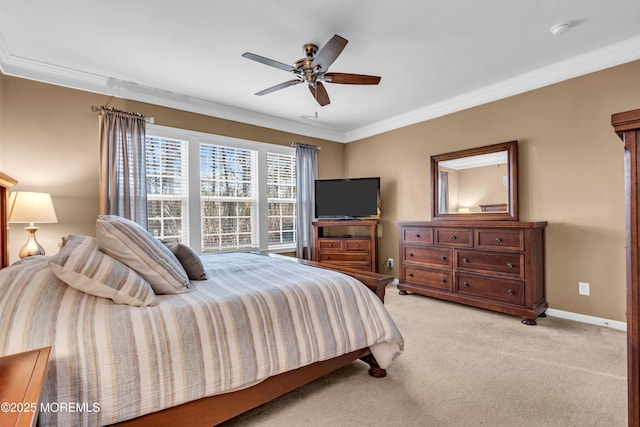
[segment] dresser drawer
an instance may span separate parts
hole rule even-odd
[[[320,251],[318,257],[318,262],[360,262],[371,263],[371,254],[366,252],[359,253],[357,252],[350,252],[337,253],[324,251]]]
[[[437,228],[435,230],[435,243],[438,245],[460,247],[473,247],[473,234],[472,229]]]
[[[403,228],[402,240],[406,243],[410,243],[433,244],[433,228]]]
[[[421,286],[452,292],[453,287],[452,284],[452,275],[450,271],[436,270],[423,269],[411,267],[404,267],[404,282]]]
[[[345,239],[346,245],[347,252],[348,251],[371,250],[371,241],[368,239]]]
[[[475,235],[475,241],[476,247],[481,249],[502,250],[509,250],[524,251],[524,238],[522,230],[481,229],[477,229]]]
[[[488,252],[469,250],[458,250],[456,258],[456,268],[463,270],[474,270],[492,273],[503,273],[516,276],[520,278],[524,278],[524,254],[510,253]]]
[[[499,301],[516,305],[524,305],[525,301],[524,294],[524,282],[512,280],[473,276],[472,275],[458,274],[457,278],[455,291],[459,294],[483,298],[494,301]]]
[[[343,242],[345,242],[341,239],[332,239],[322,238],[324,239],[319,239],[319,248],[322,249],[340,250],[344,250],[344,246]]]
[[[452,249],[446,248],[430,248],[415,246],[404,246],[403,261],[411,263],[417,263],[429,266],[444,268],[449,268],[453,265],[452,260]]]

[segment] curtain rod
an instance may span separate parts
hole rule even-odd
[[[315,149],[319,151],[322,148],[315,145],[302,143],[300,142],[292,142],[291,145],[293,147],[301,147]]]
[[[104,109],[117,114],[127,115],[133,118],[140,118],[144,119],[146,123],[154,124],[155,122],[154,117],[147,117],[141,113],[131,112],[127,112],[113,108],[107,108],[106,106],[98,107],[92,104],[90,108],[93,113],[97,112],[100,113]]]
[[[120,110],[113,108],[109,108],[105,106],[99,107],[92,105],[91,107],[91,111],[94,112],[101,112],[103,109],[113,113],[129,115],[135,117],[141,118],[145,118],[145,116],[141,113],[132,112],[128,112]]]

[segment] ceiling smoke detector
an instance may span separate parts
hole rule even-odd
[[[555,25],[554,25],[550,28],[550,32],[554,35],[558,35],[563,33],[569,30],[570,26],[571,26],[570,23],[562,22]]]

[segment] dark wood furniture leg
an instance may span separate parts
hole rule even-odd
[[[370,376],[377,378],[382,378],[386,376],[386,370],[380,367],[377,362],[375,358],[371,353],[359,359],[370,365],[370,368],[368,372]]]

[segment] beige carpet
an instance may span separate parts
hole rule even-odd
[[[519,318],[414,295],[400,296],[393,285],[387,288],[387,305],[405,340],[405,351],[388,369],[386,379],[374,379],[367,375],[367,364],[357,362],[225,423],[225,427],[256,426],[520,426],[626,426],[626,336],[623,332],[551,317],[539,319],[537,327],[521,325]]]

